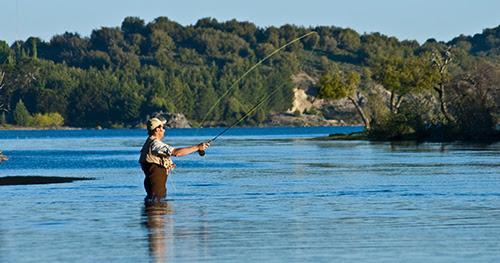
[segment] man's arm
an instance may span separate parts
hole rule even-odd
[[[208,148],[209,147],[209,143],[205,143],[207,142],[203,143],[200,143],[200,144],[188,147],[178,148],[174,148],[172,152],[172,156],[174,156],[178,157],[187,155],[200,150],[204,150]]]

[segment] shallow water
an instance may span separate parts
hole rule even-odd
[[[194,155],[175,159],[178,168],[169,176],[167,205],[160,207],[144,207],[143,175],[137,163],[138,152],[145,138],[144,130],[24,131],[0,131],[0,148],[11,160],[0,164],[0,176],[32,175],[89,177],[97,180],[60,184],[0,186],[0,262],[135,262],[200,261],[207,262],[236,261],[241,262],[366,261],[419,262],[425,261],[472,262],[496,262],[500,257],[500,144],[376,143],[361,141],[311,141],[302,139],[338,132],[350,132],[360,129],[355,127],[330,127],[326,128],[272,128],[231,130],[215,142],[204,158]],[[213,137],[222,129],[169,129],[165,141],[177,146],[185,146]]]

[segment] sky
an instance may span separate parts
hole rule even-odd
[[[359,34],[377,32],[403,40],[416,40],[421,43],[431,38],[441,41],[448,41],[460,35],[474,35],[486,28],[492,28],[500,25],[500,0],[300,0],[156,0],[0,0],[0,39],[10,44],[17,40],[25,40],[32,35],[48,42],[53,36],[67,32],[76,32],[83,36],[90,36],[92,30],[104,27],[119,27],[126,16],[136,16],[148,23],[160,16],[164,16],[183,25],[193,25],[199,19],[209,17],[216,19],[220,22],[234,19],[251,22],[262,28],[287,24],[307,27],[322,26],[332,26],[355,29]]]

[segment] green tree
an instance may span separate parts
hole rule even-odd
[[[222,28],[227,32],[229,32],[237,35],[242,38],[247,42],[253,45],[257,42],[256,35],[257,31],[257,27],[252,23],[248,22],[240,22],[234,19],[232,19],[222,24]]]
[[[214,89],[211,85],[199,88],[198,100],[199,102],[196,111],[200,121],[211,121],[218,120],[220,115],[220,111],[216,108],[216,110],[212,110],[213,107],[217,107],[216,102],[218,97]],[[205,123],[200,123],[201,126],[205,125]]]
[[[47,114],[36,113],[33,117],[31,122],[37,127],[59,127],[63,125],[64,123],[64,119],[59,113],[55,112],[56,113],[45,113]]]
[[[31,42],[32,46],[31,47],[32,57],[33,59],[37,59],[38,57],[38,51],[37,42],[40,42],[40,40],[35,38],[31,38]]]
[[[91,127],[102,126],[109,127],[113,122],[111,115],[112,100],[110,99],[114,97],[113,90],[118,84],[118,79],[111,74],[111,71],[99,71],[95,69],[91,69],[81,77],[79,85],[72,91],[69,97],[69,104],[72,107],[68,107],[68,125],[80,127]]]
[[[4,125],[8,123],[7,122],[5,112],[2,111],[0,114],[0,125]]]
[[[415,94],[432,89],[435,85],[436,81],[436,77],[431,64],[432,60],[429,53],[425,53],[419,56],[411,56],[407,57],[395,56],[391,56],[383,60],[379,65],[375,67],[375,78],[390,94],[389,108],[392,113],[397,113],[400,106],[404,99],[411,94]]]
[[[175,43],[173,39],[166,32],[158,30],[154,30],[150,35],[148,45],[149,43],[149,48],[150,52],[157,53],[164,53],[171,52],[175,47]]]
[[[82,59],[82,67],[87,69],[92,67],[97,68],[103,70],[110,67],[112,64],[110,56],[106,52],[100,51],[96,50],[98,51],[91,51],[86,54]]]
[[[144,34],[146,30],[145,24],[143,19],[141,19],[138,17],[126,17],[123,21],[121,25],[121,29],[125,35],[127,37],[128,37],[134,34]]]
[[[0,65],[8,62],[9,57],[11,57],[13,52],[10,49],[8,45],[5,41],[1,40],[0,41]]]
[[[124,82],[111,88],[110,93],[112,94],[111,99],[109,106],[110,123],[115,123],[126,125],[139,122],[140,118],[140,109],[142,104],[144,100],[144,97],[138,94],[137,91],[140,87],[135,83]]]
[[[143,117],[153,112],[168,112],[168,103],[165,98],[167,90],[165,82],[165,73],[157,67],[148,67],[143,69],[139,77],[139,83],[144,87],[143,94],[145,100],[141,108],[141,114]]]
[[[30,58],[23,58],[12,63],[0,65],[0,78],[3,77],[3,85],[0,90],[0,104],[3,104],[5,109],[10,112],[12,108],[14,108],[16,103],[26,95],[33,97],[30,92],[35,87],[40,75],[40,70],[43,64],[38,60],[33,60]],[[32,109],[32,100],[25,106]]]
[[[104,51],[105,52],[109,51],[111,47],[121,47],[125,46],[124,37],[122,32],[119,28],[115,27],[115,28],[104,27],[100,29],[92,31],[90,39],[90,48],[96,50]]]
[[[82,64],[84,63],[83,58],[87,57],[89,43],[87,38],[81,38],[79,34],[66,32],[65,34],[53,36],[48,45],[40,49],[40,57],[59,63],[65,63],[70,66],[87,67]]]
[[[351,29],[345,29],[341,31],[340,32],[338,38],[339,47],[343,49],[345,49],[351,52],[355,52],[361,45],[360,37],[358,33],[355,31]]]
[[[450,111],[456,121],[456,129],[460,133],[456,136],[468,140],[478,140],[492,138],[493,134],[498,133],[496,126],[498,119],[495,119],[495,115],[499,116],[499,108],[500,94],[499,90],[500,76],[500,67],[482,59],[474,63],[473,67],[466,72],[456,76],[451,81],[450,85],[451,95]]]
[[[319,86],[318,95],[319,98],[336,100],[346,98],[353,103],[361,118],[366,128],[366,129],[370,129],[370,121],[364,111],[359,102],[359,98],[356,97],[358,88],[361,81],[361,77],[357,72],[353,71],[346,73],[336,70],[331,70],[322,76],[319,82]]]
[[[20,126],[28,126],[31,122],[32,117],[24,104],[22,100],[19,100],[15,107],[13,114],[14,123]]]

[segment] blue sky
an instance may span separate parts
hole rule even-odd
[[[491,28],[500,25],[500,0],[324,0],[190,0],[20,0],[0,0],[1,13],[0,20],[0,39],[11,43],[18,39],[24,40],[30,36],[35,36],[47,41],[54,35],[66,32],[77,32],[83,36],[89,36],[92,30],[105,26],[111,27],[120,26],[125,16],[137,16],[148,22],[159,16],[165,16],[184,25],[194,24],[199,18],[212,17],[220,21],[234,19],[253,22],[259,27],[280,26],[287,23],[306,27],[319,25],[349,27],[360,33],[380,32],[385,35],[394,36],[401,40],[405,39],[416,40],[421,43],[430,38],[447,41],[461,34],[470,35],[481,33],[484,28]]]

